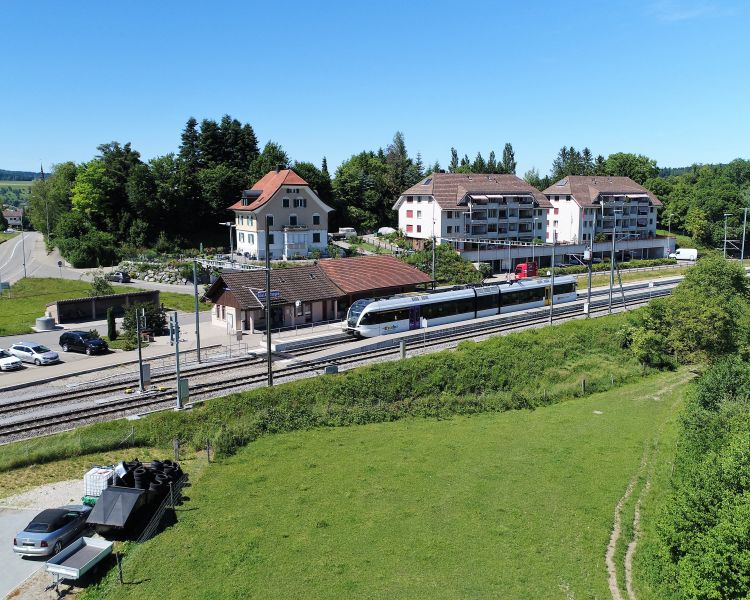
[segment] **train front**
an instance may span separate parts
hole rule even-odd
[[[361,299],[354,302],[350,307],[347,313],[346,325],[343,329],[345,333],[356,335],[358,334],[357,325],[361,315],[366,306],[375,301],[372,299]]]

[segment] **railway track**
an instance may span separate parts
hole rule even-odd
[[[57,403],[65,402],[60,411],[39,416],[18,415],[18,418],[6,420],[0,424],[0,444],[71,429],[86,423],[111,419],[133,414],[141,414],[171,407],[175,400],[175,389],[165,389],[120,397],[97,400],[95,404],[71,406],[67,400],[58,396]],[[508,332],[546,324],[549,318],[546,309],[535,313],[512,314],[500,319],[420,335],[407,346],[418,351],[503,332]],[[396,356],[400,353],[399,340],[393,340],[393,346],[374,350],[364,349],[360,352],[334,359],[324,358],[300,362],[274,370],[274,381],[281,382],[305,376],[314,376],[330,364],[345,367]],[[211,382],[198,382],[191,385],[191,396],[199,396],[193,403],[201,402],[225,393],[265,385],[267,376],[266,372],[252,373],[247,372]],[[670,295],[671,287],[628,295],[625,308],[633,308],[646,303],[652,298]],[[580,303],[557,306],[553,321],[558,322],[582,317]],[[608,313],[608,299],[592,301],[589,314],[598,316]],[[14,412],[10,406],[5,406],[6,414],[24,412],[36,406],[18,404]],[[614,309],[622,308],[621,300],[613,304]],[[221,365],[225,370],[227,365]]]

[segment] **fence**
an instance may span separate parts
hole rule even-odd
[[[175,506],[181,503],[182,495],[182,489],[186,485],[188,477],[185,473],[178,481],[169,483],[170,491],[169,491],[149,522],[144,529],[137,541],[139,543],[143,543],[152,537],[157,533],[166,513],[168,509],[174,510]]]
[[[303,334],[313,334],[316,330],[319,332],[324,330],[340,332],[342,320],[339,318],[334,320],[322,321],[314,323],[297,325],[274,329],[271,330],[271,335],[276,338],[293,337]],[[263,332],[262,339],[265,343],[265,332]]]

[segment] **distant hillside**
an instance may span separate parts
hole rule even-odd
[[[0,181],[31,181],[39,178],[40,174],[37,172],[13,171],[6,170],[0,169]]]

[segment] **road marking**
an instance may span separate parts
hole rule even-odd
[[[7,265],[9,265],[12,261],[16,251],[21,244],[24,243],[25,238],[25,234],[22,234],[21,238],[17,241],[11,253],[9,260],[5,262],[1,267],[0,265],[0,271],[3,271]]]

